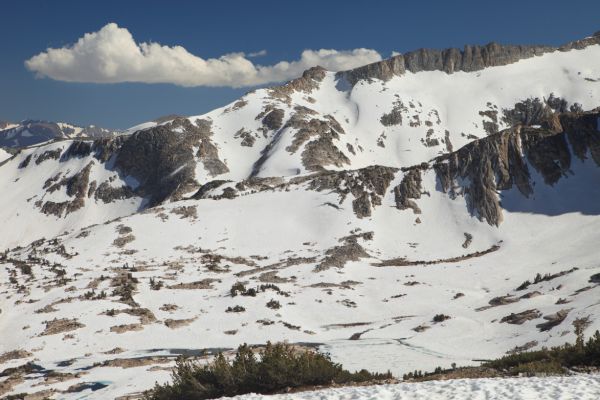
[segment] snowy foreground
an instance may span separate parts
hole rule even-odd
[[[401,400],[410,399],[426,399],[430,400],[443,399],[466,399],[473,400],[484,399],[488,400],[503,399],[519,400],[540,399],[600,399],[600,375],[578,375],[566,377],[489,379],[468,379],[424,382],[420,383],[408,383],[389,385],[339,388],[308,392],[267,396],[252,394],[234,397],[241,400],[260,399],[264,398],[273,400],[296,399],[345,400],[359,399],[363,400],[374,399],[380,400],[395,399]]]

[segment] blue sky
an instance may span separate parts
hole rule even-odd
[[[469,1],[311,1],[163,1],[43,1],[15,0],[3,2],[0,8],[3,17],[0,26],[0,119],[15,121],[32,118],[123,128],[167,114],[199,114],[232,101],[252,88],[192,86],[186,87],[170,83],[100,83],[68,82],[47,78],[36,78],[36,74],[25,67],[24,62],[47,49],[70,46],[86,33],[96,32],[112,21],[128,31],[136,42],[155,42],[165,46],[181,46],[193,55],[205,59],[217,59],[226,54],[242,52],[247,54],[267,50],[265,55],[246,59],[257,65],[273,65],[281,61],[298,60],[303,50],[333,49],[337,50],[372,49],[386,59],[394,51],[404,52],[422,47],[438,48],[461,47],[465,44],[484,44],[491,41],[514,44],[544,44],[557,45],[600,31],[600,1],[510,1],[497,2]]]

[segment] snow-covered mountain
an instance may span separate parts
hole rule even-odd
[[[0,361],[5,369],[33,361],[44,373],[18,370],[3,382],[4,394],[50,390],[45,394],[68,398],[67,390],[102,389],[89,396],[111,398],[143,389],[169,378],[168,363],[177,355],[280,340],[316,345],[348,368],[390,369],[399,375],[410,370],[469,364],[514,350],[553,345],[573,340],[573,320],[585,322],[587,334],[599,328],[597,243],[600,238],[600,108],[600,34],[561,47],[485,45],[440,51],[421,50],[339,74],[315,67],[285,85],[253,91],[227,106],[199,116],[152,121],[133,128],[123,136],[95,139],[69,139],[23,149],[0,163],[0,239],[1,259]]]
[[[35,145],[57,139],[94,138],[113,137],[121,133],[120,131],[112,130],[91,125],[84,127],[76,126],[68,123],[31,120],[26,120],[19,123],[12,123],[4,121],[0,121],[0,147],[20,148]]]

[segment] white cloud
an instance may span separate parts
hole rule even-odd
[[[56,49],[52,47],[24,62],[26,67],[40,77],[46,77],[56,80],[71,82],[112,83],[126,82],[169,83],[184,86],[222,86],[235,87],[252,86],[288,80],[300,76],[305,69],[318,65],[333,71],[344,70],[381,60],[380,54],[374,50],[364,48],[344,51],[322,49],[303,51],[299,59],[291,62],[284,61],[268,66],[258,65],[247,59],[252,56],[265,55],[264,51],[247,56],[243,53],[226,54],[218,58],[204,59],[190,53],[181,46],[164,46],[157,43],[136,43],[130,32],[114,23],[109,23],[97,32],[84,34],[74,45]]]

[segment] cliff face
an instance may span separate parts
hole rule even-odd
[[[215,176],[227,172],[228,168],[219,158],[218,149],[212,141],[211,121],[205,120],[196,120],[194,124],[186,118],[178,118],[166,124],[137,132],[129,136],[124,136],[111,139],[99,139],[92,142],[74,141],[62,157],[84,157],[91,154],[100,161],[106,163],[113,159],[114,163],[109,166],[114,169],[124,178],[133,177],[138,184],[131,185],[135,195],[148,198],[148,206],[154,206],[168,199],[177,200],[185,193],[189,193],[199,187],[196,178],[196,160],[202,165],[209,176]]]
[[[543,178],[544,184],[553,185],[569,173],[573,156],[583,161],[589,157],[600,167],[600,134],[598,127],[599,111],[555,114],[551,119],[551,127],[536,127],[519,125],[515,127],[473,142],[457,151],[435,159],[432,165],[442,191],[453,196],[464,194],[470,211],[493,226],[502,223],[502,209],[498,192],[516,187],[523,196],[528,197],[534,192],[529,165]]]
[[[458,71],[471,72],[480,70],[489,67],[508,65],[518,61],[551,52],[558,51],[566,51],[574,49],[580,49],[600,43],[600,31],[592,36],[557,47],[538,45],[503,45],[493,42],[482,46],[476,45],[466,45],[463,50],[452,48],[442,50],[434,49],[421,49],[392,57],[388,59],[351,70],[338,73],[338,77],[346,79],[351,85],[355,85],[359,80],[380,79],[386,81],[395,76],[402,75],[408,71],[414,73],[424,71],[442,71],[450,74]]]

